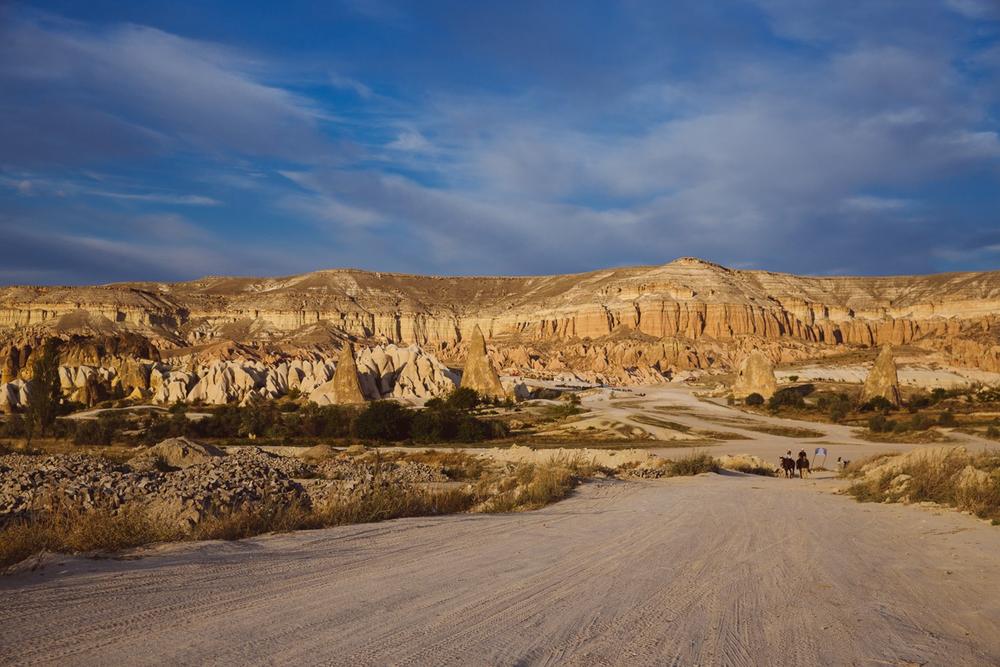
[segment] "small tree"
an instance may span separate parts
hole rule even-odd
[[[399,404],[392,401],[381,400],[368,403],[363,411],[358,414],[352,425],[352,431],[355,437],[361,439],[383,441],[400,441],[410,437],[412,418],[412,411]]]
[[[473,410],[481,402],[481,398],[475,390],[467,387],[459,387],[452,391],[448,396],[446,400],[448,407],[465,412]]]
[[[43,435],[51,429],[60,411],[62,395],[59,374],[58,342],[54,339],[50,339],[45,343],[41,356],[34,361],[32,369],[32,379],[26,409],[27,440],[29,445],[35,434]]]

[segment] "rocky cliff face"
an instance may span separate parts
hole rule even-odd
[[[113,337],[132,332],[164,350],[227,340],[302,349],[325,349],[348,337],[361,343],[417,344],[446,361],[461,364],[469,337],[477,325],[484,331],[495,364],[506,372],[556,373],[571,371],[612,382],[659,381],[673,373],[690,368],[733,368],[749,349],[762,349],[774,363],[820,356],[855,346],[914,345],[932,350],[954,363],[1000,372],[1000,272],[898,277],[804,277],[770,272],[733,270],[697,259],[683,258],[662,266],[612,269],[582,274],[534,277],[431,277],[344,270],[325,271],[283,278],[208,278],[186,283],[138,283],[88,287],[0,287],[0,331],[12,340],[37,331]],[[4,357],[5,379],[12,378],[10,346]],[[14,366],[25,367],[21,353]]]

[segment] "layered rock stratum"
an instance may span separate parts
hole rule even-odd
[[[330,270],[280,278],[210,277],[183,283],[128,283],[83,287],[0,287],[0,356],[5,384],[30,378],[31,356],[47,335],[66,339],[60,362],[66,366],[112,369],[120,391],[148,392],[171,398],[194,388],[193,376],[213,364],[233,363],[241,367],[293,365],[312,381],[319,363],[324,383],[345,340],[357,344],[362,389],[368,398],[376,390],[364,378],[366,353],[376,346],[416,347],[443,369],[422,380],[426,386],[445,381],[444,365],[462,367],[473,329],[482,328],[491,360],[503,375],[566,376],[612,384],[660,383],[692,369],[733,370],[750,351],[760,350],[778,364],[888,345],[929,353],[947,364],[1000,372],[1000,271],[888,277],[811,277],[761,271],[736,270],[685,257],[661,266],[609,269],[570,275],[510,277],[433,277],[349,270]],[[219,369],[220,378],[204,387],[250,385],[238,370]],[[0,387],[0,402],[9,401],[24,388]],[[170,364],[170,374],[158,377],[156,365],[135,360]],[[92,385],[80,395],[90,401],[101,389]],[[384,396],[387,388],[379,378],[377,392]],[[284,374],[273,382],[295,383]]]

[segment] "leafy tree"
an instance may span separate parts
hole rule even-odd
[[[58,343],[55,339],[50,339],[45,343],[41,356],[34,361],[32,369],[32,379],[26,407],[26,417],[29,444],[34,435],[44,435],[50,431],[60,413],[62,396],[58,370],[59,366]]]
[[[894,406],[889,400],[881,396],[876,396],[860,406],[860,410],[863,412],[876,412],[887,413],[893,410]]]
[[[475,390],[467,387],[460,387],[455,389],[450,393],[445,401],[448,407],[461,411],[466,412],[473,410],[481,403],[481,398]]]
[[[366,439],[382,441],[394,441],[405,440],[410,436],[411,424],[413,416],[411,411],[399,404],[392,401],[373,401],[367,405],[354,421],[352,428],[355,437]]]

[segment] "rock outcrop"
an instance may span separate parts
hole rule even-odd
[[[366,399],[362,391],[358,376],[358,371],[354,356],[353,348],[348,342],[342,349],[336,368],[333,379],[317,388],[310,396],[319,404],[329,404],[355,405],[364,403]]]
[[[881,350],[874,364],[865,381],[861,396],[861,401],[865,402],[877,397],[884,398],[894,405],[900,405],[901,400],[897,370],[891,346],[886,344]]]
[[[160,465],[175,468],[185,468],[190,466],[209,462],[214,458],[226,455],[224,451],[211,445],[204,445],[183,437],[176,437],[167,439],[145,450],[131,459],[129,463],[130,467],[136,470],[154,470]]]
[[[1000,372],[1000,272],[891,277],[808,277],[762,271],[739,271],[687,257],[660,266],[611,269],[580,274],[533,277],[435,277],[334,270],[280,278],[209,278],[183,283],[137,283],[87,287],[0,287],[0,381],[27,380],[40,336],[57,335],[68,340],[63,366],[110,366],[109,358],[157,360],[179,348],[197,349],[197,365],[240,358],[270,345],[293,355],[304,351],[330,355],[345,338],[367,345],[416,345],[446,363],[461,363],[464,343],[478,325],[488,339],[494,364],[508,374],[529,373],[541,378],[568,371],[595,381],[616,384],[665,382],[679,372],[695,369],[733,369],[750,349],[761,349],[776,363],[805,360],[857,348],[891,345],[923,348],[945,362]],[[135,391],[141,383],[131,370],[117,369],[124,391]]]
[[[770,361],[760,351],[754,351],[744,359],[738,370],[736,379],[733,386],[733,396],[739,399],[745,398],[751,394],[756,393],[767,399],[774,395],[777,388],[777,383],[773,366]]]
[[[499,377],[487,353],[485,339],[480,328],[476,324],[470,338],[466,360],[461,381],[461,387],[472,389],[482,396],[493,398],[505,398],[505,392]]]
[[[177,402],[220,405],[231,403],[245,404],[253,400],[278,398],[294,392],[323,405],[337,403],[336,363],[326,357],[313,354],[311,358],[284,358],[268,361],[235,358],[211,361],[199,361],[189,357],[171,357],[164,361],[130,360],[106,367],[60,367],[60,380],[65,398],[87,405],[109,398],[130,398],[169,406]],[[436,396],[446,395],[458,385],[458,377],[434,357],[417,346],[402,347],[386,345],[363,349],[357,356],[358,364],[350,363],[361,398],[349,387],[343,391],[355,402],[388,398],[414,403]],[[25,407],[30,384],[22,379],[0,384],[0,412],[15,412]]]

